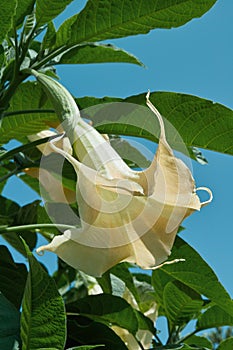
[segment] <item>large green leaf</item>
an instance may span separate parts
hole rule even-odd
[[[215,305],[206,310],[205,312],[198,317],[198,322],[197,320],[196,328],[198,331],[210,328],[218,327],[223,326],[233,326],[233,317],[230,315],[225,311],[219,307]]]
[[[129,36],[129,35],[144,34],[155,28],[169,28],[181,26],[193,18],[202,16],[206,12],[213,6],[216,0],[204,0],[200,2],[199,0],[161,0],[157,1],[151,0],[144,1],[142,0],[89,0],[83,10],[78,14],[65,21],[58,30],[57,37],[56,46],[60,46],[66,44],[76,44],[86,42],[91,42],[104,40],[112,38],[117,38]]]
[[[150,99],[151,101],[165,118],[172,124],[186,145],[187,146],[198,147],[211,150],[229,154],[233,154],[233,145],[232,141],[233,131],[233,111],[230,109],[220,104],[194,96],[185,94],[165,92],[152,93]],[[145,104],[145,95],[140,95],[126,99],[126,102],[137,103]],[[169,134],[170,130],[167,127],[168,139],[170,135],[171,143],[175,144],[180,142],[176,134]]]
[[[0,290],[9,301],[19,310],[21,305],[25,285],[27,277],[27,270],[25,264],[16,263],[14,262],[10,253],[6,246],[2,245],[0,247],[0,276],[1,274],[0,283]]]
[[[13,349],[14,343],[19,341],[19,334],[20,318],[20,314],[13,304],[9,302],[5,296],[1,293],[0,294],[0,321],[1,319],[0,326],[0,348],[3,349]]]
[[[116,325],[123,328],[128,329],[131,333],[135,334],[138,329],[138,320],[133,308],[123,299],[119,297],[108,294],[100,294],[98,295],[91,295],[85,298],[80,299],[76,303],[68,304],[67,309],[68,311],[77,313],[88,317],[96,321],[105,323],[109,325],[110,324]]]
[[[1,13],[0,20],[0,43],[2,43],[3,39],[4,39],[11,28],[12,28],[13,24],[13,18],[14,18],[17,1],[18,0],[10,0],[8,1],[1,1],[0,4],[0,15]]]
[[[63,301],[58,291],[54,281],[29,251],[27,247],[28,258],[30,267],[23,300],[21,320],[21,328],[22,350],[37,350],[41,348],[45,348],[52,347],[58,350],[62,350],[64,346],[66,330],[65,325],[65,314]]]
[[[27,82],[20,85],[10,102],[10,106],[7,112],[10,113],[18,112],[22,111],[22,114],[12,115],[7,116],[3,118],[0,130],[0,139],[1,144],[6,143],[12,139],[16,139],[21,141],[25,136],[33,134],[38,132],[44,129],[48,129],[51,124],[59,122],[56,116],[53,112],[51,113],[43,113],[43,110],[51,110],[51,104],[47,100],[41,87],[35,82]],[[29,111],[34,109],[36,113],[24,113],[25,110]],[[42,110],[40,109],[42,103],[43,105]],[[45,103],[42,102],[45,100]]]
[[[233,316],[233,302],[228,294],[217,278],[214,272],[195,250],[183,240],[179,237],[177,237],[172,252],[170,259],[185,259],[185,261],[183,262],[174,263],[169,265],[164,265],[161,269],[163,272],[186,285],[198,293],[205,296],[216,304],[222,309],[230,315]],[[152,277],[152,281],[156,290],[156,285],[157,271],[155,270]]]
[[[139,65],[144,66],[136,57],[129,53],[110,44],[105,44],[91,43],[83,45],[80,46],[78,45],[69,49],[62,54],[58,56],[55,60],[54,64],[83,64],[94,63],[119,62],[130,63]]]
[[[60,1],[54,0],[37,0],[36,3],[36,16],[37,24],[41,26],[42,25],[47,23],[57,16],[62,12],[63,12],[67,5],[71,3],[74,0],[58,0]]]
[[[30,14],[31,14],[32,11],[36,0],[18,0],[17,3],[16,12],[16,16],[15,21],[17,26],[20,26],[25,19],[26,16]]]
[[[165,123],[168,141],[175,148],[179,150],[182,146],[182,141],[189,147],[198,147],[229,154],[233,154],[233,145],[232,141],[233,133],[233,111],[226,107],[217,103],[194,96],[184,94],[168,92],[155,92],[150,95],[151,101],[165,118]],[[140,106],[145,106],[146,98],[146,93],[122,99],[118,99],[106,97],[101,99],[91,97],[76,100],[81,110],[84,108],[83,113],[88,115],[89,119],[93,121],[94,125],[99,131],[103,133],[142,137],[157,142],[159,133],[159,126],[156,117],[146,108]],[[123,102],[132,103],[125,106],[121,103],[117,104],[119,102]],[[169,127],[170,122],[174,128]]]
[[[184,326],[199,313],[202,308],[204,302],[199,296],[194,294],[192,290],[185,288],[182,284],[175,282],[170,282],[165,285],[163,296],[165,309],[166,311],[166,315],[170,322],[172,326]]]

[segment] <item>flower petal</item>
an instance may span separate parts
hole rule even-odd
[[[44,130],[36,134],[29,135],[27,136],[28,138],[31,142],[34,141],[48,137],[51,137],[56,135],[57,133],[53,131],[49,130]],[[72,147],[68,138],[69,137],[64,137],[57,142],[57,147],[62,149],[70,154],[73,152]],[[47,143],[39,145],[37,147],[45,157],[53,152],[53,151],[50,145],[51,145],[50,142],[47,142]],[[61,130],[59,131],[63,132],[65,131]]]

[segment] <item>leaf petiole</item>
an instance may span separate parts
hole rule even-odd
[[[41,228],[50,228],[65,229],[69,229],[76,228],[76,226],[69,225],[63,224],[41,223],[43,224],[32,224],[16,226],[12,226],[8,227],[4,226],[0,226],[0,234],[8,232],[17,232],[28,230],[34,230],[32,229],[38,230]]]

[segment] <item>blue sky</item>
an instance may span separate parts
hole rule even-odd
[[[62,82],[75,96],[79,97],[88,95],[98,97],[107,96],[124,97],[145,92],[149,89],[153,91],[171,91],[187,93],[209,99],[225,105],[233,109],[233,24],[232,20],[233,0],[218,0],[215,6],[200,19],[196,19],[179,28],[170,30],[154,30],[150,34],[108,41],[136,55],[145,64],[147,68],[126,64],[71,65],[67,66],[61,66],[57,69]],[[199,213],[196,213],[184,222],[186,229],[182,234],[183,238],[195,248],[214,270],[229,293],[233,296],[233,277],[231,269],[233,265],[233,239],[232,208],[233,188],[232,184],[233,162],[232,157],[204,150],[203,152],[209,163],[203,166],[195,162],[193,164],[194,177],[198,186],[206,186],[211,188],[214,194],[214,201]],[[28,190],[18,182],[11,180],[3,193],[21,203],[26,203],[36,197],[34,193]],[[77,12],[84,1],[75,1],[67,9],[65,15],[69,16]],[[55,255],[47,253],[42,260],[53,266],[55,259]],[[11,184],[17,184],[17,194],[15,190]]]

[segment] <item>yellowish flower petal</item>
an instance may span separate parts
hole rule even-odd
[[[41,168],[29,168],[24,170],[25,173],[30,176],[39,180],[45,191],[46,195],[44,199],[48,201],[52,200],[53,201],[61,203],[74,203],[76,200],[76,193],[73,191],[64,187],[60,181],[53,176],[50,172],[45,169]],[[53,131],[49,130],[44,130],[36,134],[28,135],[28,139],[31,141],[34,141],[48,137],[51,137],[57,135],[57,133]],[[69,154],[72,154],[72,147],[68,138],[69,137],[64,137],[59,139],[56,143],[57,147],[60,148]],[[50,142],[36,146],[41,152],[45,156],[50,155],[54,150]],[[61,128],[58,132],[62,132]]]
[[[69,189],[64,187],[61,182],[53,176],[50,172],[45,169],[41,168],[28,168],[23,171],[28,175],[34,178],[39,179],[40,179],[40,183],[43,187],[45,191],[44,200],[49,201],[53,200],[52,201],[60,203],[75,203],[76,201],[76,193],[73,191]]]

